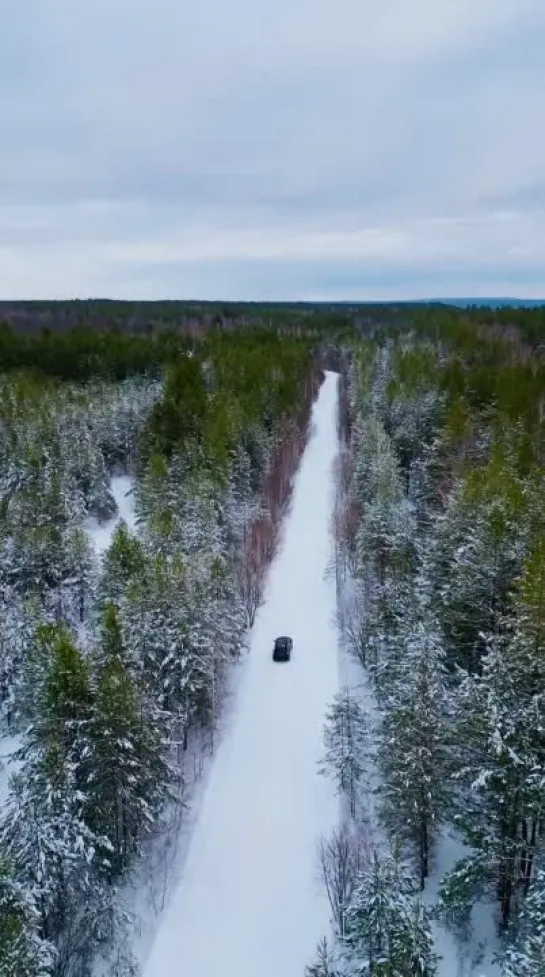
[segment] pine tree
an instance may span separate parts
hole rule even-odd
[[[6,864],[0,862],[0,977],[51,977],[54,961],[53,947],[39,936],[39,916],[34,899],[30,892],[14,878]]]
[[[132,676],[126,645],[117,608],[111,604],[105,612],[101,643],[97,658],[96,691],[90,727],[91,758],[90,762],[88,819],[97,834],[105,836],[111,849],[109,874],[113,878],[122,872],[139,849],[141,840],[154,822],[162,804],[166,798],[169,772],[165,759],[165,744],[162,738],[162,730],[155,728],[143,713],[138,688]]]
[[[374,852],[370,866],[362,873],[360,884],[347,918],[345,941],[346,954],[358,977],[435,977],[437,959],[433,950],[433,940],[430,925],[430,913],[418,900],[412,879],[392,857]]]
[[[145,558],[142,545],[138,539],[131,534],[125,522],[121,519],[114,532],[110,545],[106,551],[102,575],[99,586],[99,603],[102,609],[110,602],[119,604],[129,583],[143,571],[145,564]]]
[[[338,958],[338,954],[328,944],[327,940],[324,938],[317,945],[315,962],[305,969],[305,977],[342,977],[342,963]]]
[[[92,705],[92,697],[88,665],[65,627],[57,625],[42,628],[41,638],[49,653],[47,676],[39,708],[39,717],[29,735],[30,741],[60,749],[63,757],[73,763],[82,758],[77,755],[85,753],[85,738]]]
[[[486,468],[470,471],[450,495],[444,514],[439,518],[435,541],[433,574],[439,599],[438,610],[451,666],[475,671],[479,669],[481,656],[486,653],[486,637],[497,633],[500,619],[506,611],[510,586],[522,563],[524,538],[522,531],[524,498],[520,484],[508,459],[498,449]]]
[[[54,624],[53,616],[44,614],[44,609],[38,596],[34,595],[20,603],[21,616],[17,633],[17,648],[21,663],[20,678],[15,688],[14,701],[15,716],[19,720],[32,721],[40,716],[40,706],[47,677],[50,660],[50,638],[52,633],[50,629]]]
[[[22,612],[21,603],[11,590],[6,589],[0,604],[0,716],[5,718],[8,729],[12,727],[17,718],[18,708],[17,700],[23,673],[25,657],[21,639],[22,623]]]
[[[6,814],[0,829],[0,841],[7,855],[14,863],[18,879],[27,891],[36,893],[40,937],[59,945],[63,931],[92,891],[93,883],[92,864],[98,841],[84,820],[83,803],[78,788],[75,766],[62,758],[58,749],[34,748],[28,755],[21,772],[14,777]]]
[[[87,395],[81,404],[75,405],[64,413],[62,421],[62,443],[65,466],[82,496],[87,514],[95,517],[101,521],[112,517],[116,510],[116,504],[111,492],[111,482],[104,456],[94,430],[94,411]],[[90,396],[95,396],[93,391]]]
[[[407,503],[399,475],[398,464],[391,441],[379,420],[373,416],[362,433],[363,443],[359,460],[356,464],[354,486],[363,514],[356,542],[360,565],[371,564],[380,584],[384,584],[388,573],[403,569],[411,560],[411,542],[414,530],[410,507]]]
[[[171,726],[177,725],[182,735],[186,732],[192,717],[197,682],[195,674],[195,658],[188,638],[189,609],[193,604],[188,588],[186,562],[178,558],[167,560],[161,556],[148,560],[145,574],[133,581],[129,587],[121,607],[121,614],[130,650],[131,673],[140,690],[143,710],[149,718],[163,716]]]
[[[506,928],[528,892],[538,849],[543,811],[543,772],[545,768],[545,716],[542,690],[545,686],[545,546],[540,540],[530,555],[515,592],[513,612],[503,624],[501,638],[490,642],[489,651],[483,662],[481,675],[467,678],[459,689],[459,724],[456,731],[458,754],[458,777],[465,790],[460,796],[460,805],[457,819],[475,853],[473,859],[459,865],[446,881],[446,899],[462,906],[476,887],[494,886],[500,906],[502,929]]]
[[[57,620],[71,619],[70,593],[84,574],[89,579],[91,575],[89,543],[84,539],[80,524],[84,511],[77,490],[65,477],[64,469],[49,472],[49,461],[41,478],[18,496],[12,508],[12,533],[9,564],[6,568],[6,583],[14,588],[21,598],[39,597],[46,614],[53,614]],[[65,596],[69,596],[66,608]],[[54,452],[51,464],[56,456]]]
[[[346,686],[334,699],[327,712],[324,733],[324,739],[326,751],[320,767],[321,772],[334,777],[339,791],[348,795],[352,819],[356,817],[357,809],[358,785],[365,771],[365,757],[368,746],[366,718],[359,703]]]
[[[412,580],[404,575],[397,579],[388,577],[382,586],[378,581],[369,581],[365,593],[364,619],[365,665],[372,680],[377,699],[381,707],[386,705],[391,691],[399,677],[403,664],[404,647],[403,642],[415,611],[414,588]]]
[[[545,873],[542,869],[535,874],[514,931],[514,943],[506,948],[502,956],[502,977],[545,977]]]
[[[38,698],[34,713],[34,721],[18,754],[22,768],[13,778],[6,814],[0,828],[0,842],[15,867],[16,877],[26,891],[36,893],[40,938],[55,943],[61,962],[72,953],[70,947],[62,942],[62,933],[77,920],[80,937],[86,914],[81,915],[81,906],[89,901],[94,885],[93,875],[97,838],[86,822],[87,737],[91,703],[91,694],[87,666],[62,626],[52,627],[43,630],[41,637],[43,649],[48,655],[48,665],[44,667],[42,687],[36,689]]]
[[[74,625],[81,625],[93,600],[96,580],[96,566],[90,542],[85,532],[79,527],[75,527],[70,533],[67,539],[67,559],[70,575],[62,582],[62,606],[63,618]]]
[[[415,857],[422,890],[428,875],[430,858],[436,833],[445,816],[448,799],[447,779],[449,771],[447,747],[448,722],[446,684],[442,645],[437,629],[429,616],[425,616],[414,625],[408,620],[406,632],[402,635],[397,677],[389,694],[380,729],[379,761],[384,780],[379,789],[383,803],[383,815],[387,824],[401,839],[408,842]]]
[[[193,702],[194,716],[201,724],[210,726],[213,732],[217,716],[217,708],[226,664],[238,655],[243,640],[244,624],[244,609],[237,595],[233,578],[226,562],[220,555],[208,555],[200,574],[191,584],[192,606],[186,622],[186,632],[188,644],[194,663],[194,689]]]
[[[218,502],[225,543],[225,555],[234,572],[239,594],[245,606],[248,626],[252,627],[261,596],[262,580],[262,569],[258,556],[253,550],[252,526],[263,514],[261,502],[253,490],[250,456],[239,443],[233,454],[226,497]]]

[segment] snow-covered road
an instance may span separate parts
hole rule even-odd
[[[323,753],[323,725],[326,708],[339,686],[334,581],[324,579],[331,548],[330,528],[333,505],[332,467],[337,448],[336,422],[337,376],[328,372],[312,413],[313,432],[296,478],[291,511],[285,523],[283,543],[271,569],[264,606],[259,610],[251,637],[251,649],[229,725],[217,753],[182,875],[147,961],[144,977],[303,977],[305,967],[312,959],[316,943],[328,930],[329,911],[317,869],[317,846],[321,834],[331,831],[338,819],[338,801],[331,782],[317,774],[317,762]],[[273,639],[281,633],[293,636],[293,656],[289,664],[274,664],[271,658]]]

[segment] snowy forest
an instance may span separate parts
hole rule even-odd
[[[309,415],[326,367],[339,372],[339,435],[330,572],[336,581],[338,624],[347,680],[330,707],[324,731],[324,756],[315,775],[333,778],[342,798],[343,821],[316,853],[334,924],[309,963],[307,977],[428,977],[482,973],[489,977],[545,977],[545,440],[545,374],[542,312],[373,307],[371,311],[251,310],[252,322],[219,310],[204,323],[192,312],[194,328],[124,328],[122,319],[101,330],[72,322],[68,330],[19,333],[15,320],[0,326],[0,977],[132,977],[139,972],[131,951],[131,921],[119,895],[127,877],[149,858],[155,840],[188,815],[188,772],[199,750],[212,750],[231,675],[247,644],[309,432]]]
[[[416,315],[411,328],[365,338],[344,352],[333,571],[337,582],[339,627],[351,666],[345,686],[331,705],[326,726],[322,772],[334,778],[344,798],[344,818],[339,830],[322,844],[320,861],[335,923],[335,939],[322,942],[307,977],[432,977],[437,974],[536,977],[545,975],[545,863],[543,830],[545,807],[545,498],[544,461],[545,373],[543,362],[514,329],[476,327],[469,319]]]
[[[123,940],[125,921],[116,898],[117,887],[161,822],[183,803],[183,755],[195,730],[213,730],[226,667],[238,657],[260,601],[264,574],[274,551],[276,535],[305,439],[309,409],[321,377],[307,344],[274,336],[219,335],[194,350],[172,340],[166,370],[134,371],[131,339],[125,343],[127,374],[121,381],[106,379],[105,360],[123,360],[116,337],[101,344],[106,356],[81,362],[81,343],[76,340],[52,372],[9,370],[1,375],[0,504],[0,577],[1,581],[0,698],[3,736],[0,747],[7,768],[0,773],[3,805],[0,826],[0,972],[11,977],[88,974],[101,947],[118,947],[108,973],[132,973],[130,953]],[[102,528],[116,515],[118,494],[122,512],[109,541]]]

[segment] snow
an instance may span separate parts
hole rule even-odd
[[[438,968],[438,977],[500,977],[501,972],[499,964],[493,962],[494,953],[499,949],[497,926],[492,905],[483,900],[476,903],[473,907],[471,915],[471,930],[465,943],[459,944],[453,932],[439,922],[434,924],[435,947],[441,958]],[[436,901],[441,881],[460,859],[468,856],[470,850],[453,829],[445,829],[438,841],[433,867],[426,886],[425,897],[427,903],[431,905]]]
[[[132,492],[134,485],[134,479],[128,475],[117,475],[112,477],[111,486],[111,491],[117,504],[118,510],[117,514],[111,518],[101,523],[94,517],[90,517],[86,520],[85,527],[98,555],[102,556],[109,546],[116,528],[121,520],[125,521],[129,529],[134,533],[136,526],[136,516],[134,506],[134,496]]]
[[[228,724],[214,760],[182,874],[144,969],[145,977],[226,977],[303,977],[305,966],[312,960],[317,941],[329,931],[329,907],[319,877],[317,858],[318,839],[331,831],[339,819],[339,801],[331,781],[318,775],[317,764],[323,753],[323,726],[327,706],[340,687],[335,609],[335,584],[325,573],[331,550],[330,529],[333,501],[332,465],[337,451],[336,419],[337,375],[328,372],[313,411],[313,432],[296,477],[291,510],[286,520],[281,547],[270,571],[264,605],[259,609],[251,636],[251,648]],[[276,665],[272,660],[273,639],[284,632],[293,638],[292,662]]]
[[[23,738],[19,735],[5,735],[0,737],[0,812],[5,803],[9,794],[9,778],[16,772],[17,766],[14,762],[9,762],[12,755],[21,745]]]

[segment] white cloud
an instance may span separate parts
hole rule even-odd
[[[474,287],[493,268],[519,282],[518,293],[539,286],[545,226],[545,63],[545,9],[540,0],[321,0],[204,0],[194,5],[165,0],[97,0],[92,4],[29,0],[30,7],[6,0],[0,44],[0,123],[4,146],[0,159],[0,246],[3,255],[0,295],[126,293],[138,288],[154,295],[199,292],[253,288],[282,293],[278,262],[295,262],[296,268],[282,271],[291,298],[306,291],[310,277],[350,284],[355,261],[377,274],[408,288],[406,271],[444,273],[448,292],[457,267],[460,286]]]

